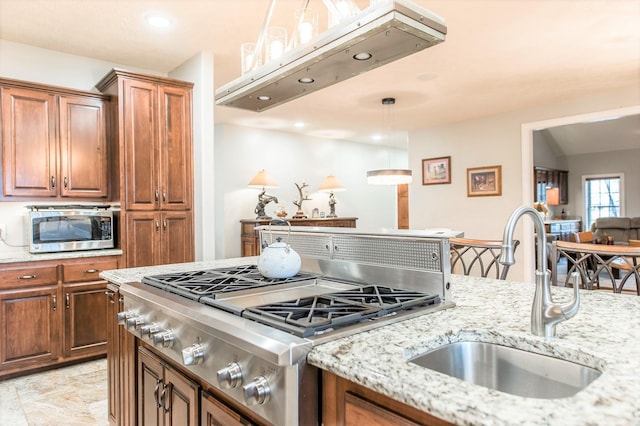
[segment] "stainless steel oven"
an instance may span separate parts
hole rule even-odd
[[[30,210],[27,224],[29,248],[31,253],[41,253],[114,248],[114,240],[113,212],[108,205],[60,205],[56,206],[46,205],[28,206]]]

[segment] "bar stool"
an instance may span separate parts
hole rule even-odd
[[[451,269],[452,273],[460,273],[464,275],[480,276],[485,278],[492,274],[495,279],[505,280],[507,276],[510,266],[500,264],[499,260],[502,249],[502,240],[484,240],[460,238],[450,238],[451,260]],[[514,252],[519,244],[519,240],[514,240]]]

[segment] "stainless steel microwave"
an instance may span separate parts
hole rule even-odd
[[[106,205],[92,206],[73,206],[29,206],[30,210],[28,218],[28,240],[31,253],[41,253],[114,248],[113,212]]]

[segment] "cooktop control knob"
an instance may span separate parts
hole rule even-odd
[[[217,371],[217,377],[219,385],[224,388],[235,388],[241,383],[242,379],[242,373],[239,363],[233,362],[228,364],[225,368]]]
[[[173,345],[175,337],[172,330],[162,331],[157,333],[153,335],[153,339],[154,345],[160,347],[169,348]]]
[[[158,323],[154,322],[153,323],[141,326],[140,328],[140,332],[143,338],[152,339],[153,335],[161,331],[160,325]]]
[[[127,328],[132,328],[139,329],[145,322],[144,318],[140,316],[132,316],[134,317],[127,318],[125,324]]]
[[[243,387],[245,402],[249,405],[265,404],[270,400],[271,392],[267,379],[261,376],[257,376],[259,377],[254,378],[251,382]]]
[[[117,315],[117,320],[119,325],[125,325],[126,320],[135,316],[135,313],[132,311],[122,311],[124,312],[119,312]]]
[[[182,350],[182,356],[184,365],[187,366],[200,364],[204,359],[204,346],[198,343],[196,343]]]

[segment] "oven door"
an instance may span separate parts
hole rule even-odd
[[[29,233],[30,253],[55,252],[114,248],[113,227],[113,217],[111,211],[75,210],[71,211],[52,211],[30,212]]]

